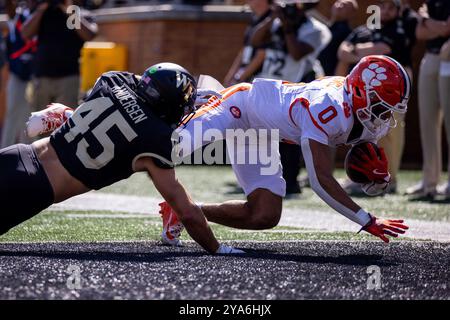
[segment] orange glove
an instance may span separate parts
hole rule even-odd
[[[363,230],[381,239],[388,244],[389,240],[386,236],[387,235],[394,237],[398,237],[398,234],[404,234],[406,230],[410,228],[407,225],[403,224],[404,220],[395,220],[383,219],[377,218],[371,215],[371,221],[359,231]]]

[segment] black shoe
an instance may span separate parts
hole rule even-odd
[[[423,194],[414,196],[409,198],[409,201],[416,202],[432,202],[435,200],[436,194],[435,192],[429,192]]]

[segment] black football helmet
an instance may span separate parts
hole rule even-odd
[[[175,125],[179,123],[184,115],[188,114],[194,111],[194,105],[197,92],[197,83],[193,76],[185,69],[179,65],[172,63],[159,63],[148,68],[142,76],[138,84],[137,91],[138,95],[148,103],[156,114],[164,121],[170,125]]]

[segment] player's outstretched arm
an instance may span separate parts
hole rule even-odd
[[[211,253],[216,253],[219,248],[219,244],[208,224],[206,219],[201,210],[191,199],[182,185],[176,178],[174,169],[162,169],[156,166],[150,158],[145,158],[140,164],[136,163],[136,169],[144,165],[156,188],[167,202],[175,211],[178,217],[185,227],[190,236],[207,251]]]
[[[332,170],[333,166],[330,147],[320,143],[311,139],[302,139],[301,144],[307,170],[311,186],[316,193],[329,205],[335,210],[361,226],[366,231],[386,242],[390,242],[386,235],[396,237],[400,234],[403,234],[408,227],[403,224],[403,220],[391,220],[379,219],[366,212],[351,199],[332,175]]]

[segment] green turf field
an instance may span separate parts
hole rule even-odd
[[[159,238],[161,223],[160,219],[155,216],[125,212],[91,211],[55,211],[47,210],[37,216],[0,237],[0,242],[78,241],[116,241],[139,240],[155,240]],[[401,172],[399,194],[373,198],[357,198],[356,201],[363,207],[382,216],[401,216],[407,218],[438,221],[449,221],[450,213],[450,205],[446,203],[412,202],[402,194],[407,186],[417,181],[420,177],[420,172]],[[203,166],[189,167],[185,166],[177,169],[179,178],[190,192],[195,200],[205,202],[216,202],[233,199],[244,199],[243,194],[236,189],[235,179],[230,167],[207,167]],[[374,239],[369,236],[347,232],[327,232],[309,229],[280,226],[272,230],[260,231],[244,231],[231,229],[213,224],[214,231],[220,240],[336,240]],[[116,194],[159,197],[155,189],[149,181],[145,174],[136,174],[131,178],[104,189],[101,192]],[[286,200],[284,204],[285,208],[304,210],[331,210],[308,187],[299,198]],[[340,178],[344,177],[343,170],[337,170],[336,176]],[[185,232],[184,239],[190,239]]]
[[[47,211],[0,237],[0,242],[21,242],[62,241],[66,242],[118,241],[158,240],[161,230],[161,219],[145,216],[139,216],[127,213],[93,212],[89,213],[76,211],[57,212]],[[251,231],[237,230],[213,224],[214,233],[219,240],[257,240],[261,241],[270,240],[344,240],[371,239],[367,235],[363,238],[359,235],[347,232],[334,233],[328,232],[320,232],[299,228],[280,226],[270,230],[262,231]],[[191,239],[185,231],[182,239]],[[121,217],[113,217],[114,214]]]

